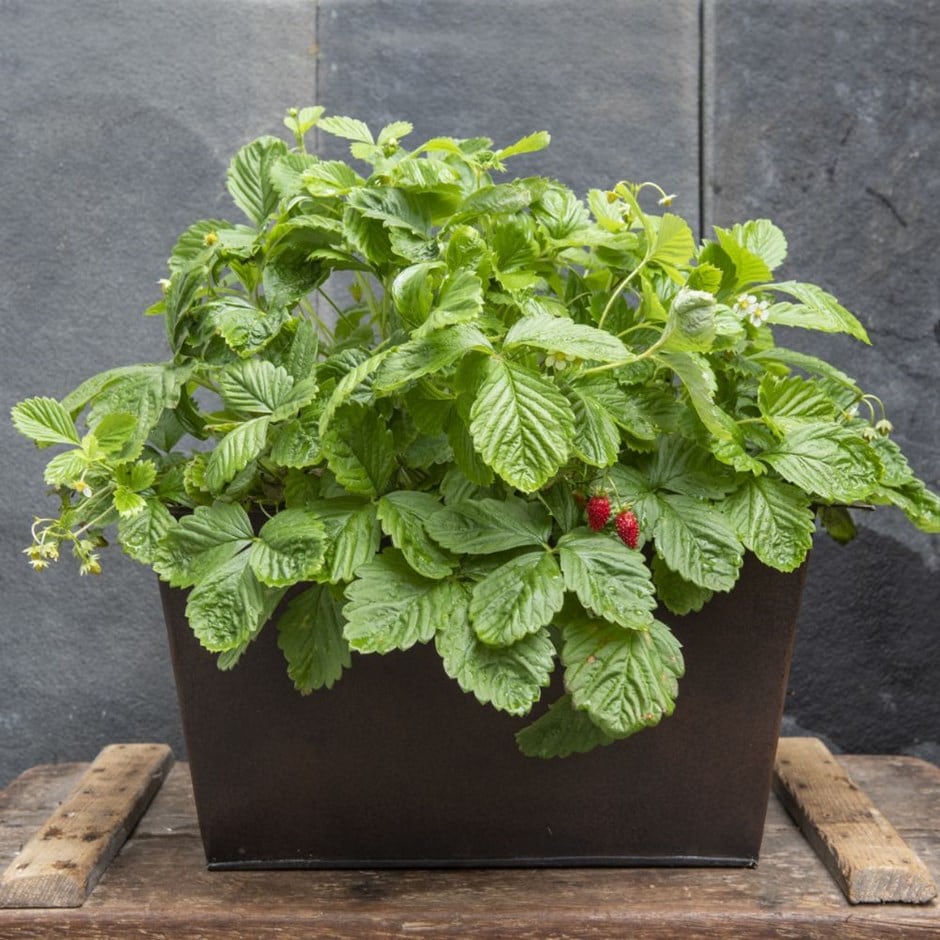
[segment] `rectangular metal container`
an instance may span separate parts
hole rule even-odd
[[[273,628],[265,629],[232,671],[221,672],[195,639],[184,617],[186,593],[161,584],[198,815],[210,869],[382,867],[753,865],[758,859],[804,573],[781,574],[748,557],[740,583],[730,594],[716,595],[700,613],[680,617],[664,614],[683,646],[686,665],[675,713],[658,726],[591,753],[550,760],[527,758],[518,751],[512,734],[527,723],[481,705],[446,676],[432,644],[383,656],[354,654],[352,666],[333,688],[303,697],[292,688]],[[538,714],[561,693],[560,674],[532,714]]]

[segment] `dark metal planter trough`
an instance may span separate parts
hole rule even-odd
[[[292,689],[273,629],[264,630],[233,671],[221,672],[194,638],[184,616],[186,593],[161,585],[200,826],[210,868],[448,867],[598,865],[754,865],[758,858],[804,573],[781,574],[748,557],[740,584],[728,595],[717,595],[700,613],[682,617],[666,616],[683,645],[687,668],[674,716],[632,738],[586,754],[548,761],[521,756],[512,734],[526,723],[481,705],[446,676],[432,646],[386,655],[354,656],[353,666],[332,689],[302,697]],[[560,695],[560,685],[543,693],[545,705]]]

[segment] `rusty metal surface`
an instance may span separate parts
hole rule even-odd
[[[303,698],[292,689],[273,629],[264,630],[233,671],[219,672],[212,656],[200,648],[184,619],[185,593],[161,584],[201,827],[209,865],[224,868],[528,865],[747,865],[756,862],[762,834],[803,575],[774,572],[748,557],[743,579],[731,595],[717,595],[699,614],[669,619],[683,645],[687,666],[674,715],[657,727],[588,754],[549,761],[526,758],[517,751],[512,732],[527,723],[480,705],[446,676],[432,646],[386,655],[354,655],[353,666],[333,688]],[[560,692],[560,677],[542,698],[547,705]]]

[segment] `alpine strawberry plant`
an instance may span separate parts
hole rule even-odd
[[[83,573],[97,574],[109,529],[129,555],[188,591],[187,617],[199,641],[231,668],[273,616],[289,674],[302,693],[330,686],[351,663],[350,653],[373,654],[433,642],[450,677],[481,702],[515,715],[528,714],[559,667],[570,691],[517,737],[524,753],[550,757],[627,737],[672,712],[684,667],[680,647],[657,614],[657,603],[687,610],[735,586],[746,550],[783,572],[802,565],[819,521],[841,541],[852,536],[851,507],[893,504],[926,532],[940,532],[940,500],[914,475],[879,404],[843,372],[814,356],[775,345],[778,326],[844,334],[867,344],[861,322],[817,285],[773,278],[788,249],[782,232],[765,218],[717,229],[700,244],[679,214],[654,211],[675,199],[653,184],[622,182],[580,196],[552,178],[496,179],[514,156],[542,150],[550,138],[541,131],[503,147],[482,136],[404,146],[412,125],[399,120],[374,133],[364,122],[304,107],[284,119],[293,142],[266,135],[243,146],[228,167],[227,186],[241,219],[196,221],[174,243],[161,293],[146,312],[164,320],[169,357],[163,362],[118,367],[90,378],[63,398],[32,397],[13,408],[13,424],[40,447],[59,447],[44,472],[58,507],[35,522],[27,561],[41,571],[70,548]],[[307,148],[311,130],[347,140],[352,161],[324,159]],[[595,679],[603,661],[623,666],[603,672],[603,695]],[[622,508],[609,534],[610,497]],[[668,597],[657,598],[655,585],[669,580]],[[581,511],[576,493],[595,492]],[[298,585],[282,614],[278,603]]]

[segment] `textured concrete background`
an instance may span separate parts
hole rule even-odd
[[[821,283],[859,316],[872,338],[872,348],[840,336],[812,335],[793,329],[783,342],[832,360],[884,401],[898,441],[923,479],[940,491],[940,278],[937,266],[940,221],[940,2],[895,0],[707,0],[705,14],[704,206],[708,224],[725,225],[737,217],[770,216],[789,236],[791,253],[782,275]],[[895,510],[884,510],[859,517],[860,537],[846,547],[819,537],[810,566],[788,701],[790,719],[829,736],[848,751],[905,751],[940,760],[940,537],[920,534]]]
[[[938,236],[940,3],[873,0],[705,0],[600,0],[580,6],[558,0],[320,0],[21,0],[0,0],[0,364],[1,408],[31,394],[64,394],[90,373],[116,364],[164,358],[160,324],[138,316],[157,296],[156,282],[178,230],[197,218],[230,213],[223,172],[233,150],[255,134],[278,131],[285,107],[317,102],[377,125],[394,118],[411,119],[418,135],[487,133],[503,144],[539,128],[553,132],[550,151],[514,164],[515,171],[554,174],[577,189],[628,179],[654,179],[681,195],[676,210],[698,222],[701,196],[706,223],[769,215],[791,236],[790,275],[820,282],[856,311],[874,336],[874,351],[839,338],[813,344],[882,396],[916,469],[936,487],[940,484],[937,388],[940,371],[938,282],[933,267]],[[40,474],[45,461],[3,421],[0,433],[0,784],[37,762],[88,758],[113,740],[164,740],[183,753],[155,583],[148,572],[112,551],[101,579],[79,579],[67,561],[41,576],[31,574],[21,556],[32,515],[43,511]],[[788,727],[806,727],[851,751],[906,751],[940,758],[940,587],[939,539],[917,535],[890,511],[863,520],[861,539],[844,549],[820,540],[811,569],[791,687]]]

